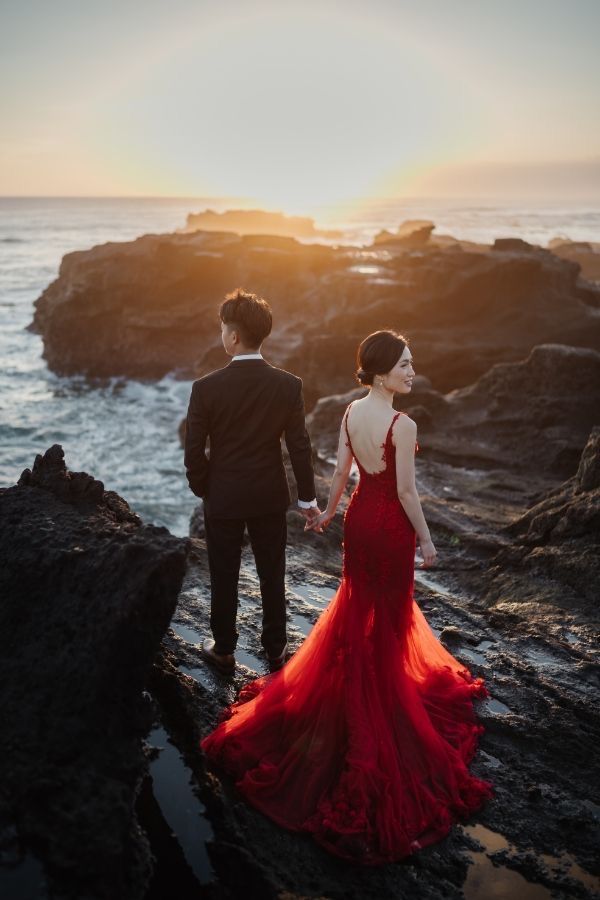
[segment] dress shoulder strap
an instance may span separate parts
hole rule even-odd
[[[344,425],[346,433],[347,440],[345,445],[351,448],[351,445],[347,422],[350,409],[352,405],[353,400],[348,406],[344,414]]]

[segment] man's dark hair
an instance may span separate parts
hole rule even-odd
[[[270,334],[272,327],[272,315],[271,308],[267,301],[252,293],[247,292],[240,288],[226,295],[224,302],[220,306],[219,315],[222,322],[236,328],[245,347],[252,349],[258,348],[266,337]]]

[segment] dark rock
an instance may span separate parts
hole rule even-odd
[[[518,238],[500,238],[495,240],[492,248],[494,251],[509,252],[526,252],[524,253],[539,251],[540,247]]]
[[[523,362],[497,364],[474,384],[446,395],[446,405],[436,412],[434,428],[423,443],[440,458],[460,460],[478,459],[483,463],[514,466],[519,468],[537,467],[558,478],[565,478],[575,473],[590,430],[597,421],[598,389],[600,382],[600,353],[590,349],[557,345],[543,345],[533,349]]]
[[[446,644],[451,645],[457,645],[463,643],[463,637],[461,631],[455,626],[445,626],[440,633],[440,640]]]
[[[552,253],[561,258],[577,263],[581,268],[582,277],[594,282],[600,282],[600,243],[577,241],[570,241],[563,238],[557,238],[550,241],[548,246]]]
[[[189,531],[190,537],[201,538],[205,537],[204,511],[202,502],[195,507],[190,518]]]
[[[580,493],[586,491],[592,491],[600,487],[600,427],[596,426],[592,431],[582,454],[575,479],[575,492]]]
[[[516,566],[521,570],[533,570],[552,580],[557,592],[557,602],[567,606],[569,594],[595,604],[597,587],[600,577],[600,425],[592,429],[582,455],[577,473],[562,485],[549,491],[547,495],[508,526],[505,530],[514,542],[509,550],[501,551],[494,561],[500,568],[507,566],[513,571]]]
[[[21,855],[30,848],[44,865],[49,896],[74,899],[116,897],[143,898],[152,872],[151,850],[134,812],[135,796],[146,765],[141,742],[153,719],[152,699],[144,690],[155,655],[172,616],[185,569],[188,542],[171,536],[166,529],[142,524],[123,499],[87,474],[67,471],[61,446],[55,445],[23,472],[17,486],[0,490],[0,635],[0,706],[4,718],[0,735],[0,822],[17,825]]]

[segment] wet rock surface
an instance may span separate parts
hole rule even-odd
[[[156,660],[151,690],[169,718],[172,738],[186,757],[214,837],[206,844],[213,869],[213,882],[225,896],[237,897],[243,883],[252,885],[256,897],[373,898],[399,896],[422,898],[461,897],[483,900],[490,896],[593,897],[600,888],[596,848],[600,832],[600,805],[589,791],[600,773],[592,752],[600,734],[600,723],[596,706],[598,681],[593,621],[579,610],[559,611],[541,601],[536,607],[493,603],[484,595],[494,535],[521,505],[495,495],[495,515],[489,516],[489,485],[472,483],[468,520],[478,510],[488,530],[489,546],[464,541],[462,530],[432,526],[441,561],[437,569],[416,571],[416,598],[434,631],[473,672],[485,678],[491,697],[475,706],[485,730],[472,770],[495,783],[496,797],[469,822],[456,826],[446,840],[394,865],[369,870],[351,866],[328,855],[309,838],[283,831],[243,801],[228,777],[207,770],[196,742],[214,726],[222,709],[251,678],[267,673],[260,643],[260,595],[249,546],[244,549],[240,585],[239,638],[236,673],[229,679],[215,673],[200,657],[200,642],[209,632],[209,594],[204,541],[195,538],[192,559],[173,621],[163,643],[163,656]],[[339,582],[341,559],[341,512],[324,536],[302,535],[300,515],[291,510],[288,576],[288,628],[291,652],[297,649],[331,598]],[[448,475],[435,461],[419,460],[419,483],[438,486]],[[433,521],[430,494],[424,489],[427,516]],[[541,587],[532,574],[529,590]]]
[[[142,740],[157,713],[146,689],[152,662],[172,616],[185,570],[188,542],[171,536],[166,529],[142,524],[123,499],[89,475],[67,471],[61,446],[54,445],[21,475],[18,486],[0,490],[0,643],[0,708],[3,722],[0,732],[0,895],[8,898],[31,897],[92,898],[145,896],[153,871],[150,843],[134,812],[135,797],[147,765]]]
[[[33,327],[42,333],[47,364],[56,372],[158,378],[169,372],[198,375],[227,362],[219,343],[217,308],[224,294],[239,285],[268,298],[274,309],[275,328],[264,349],[269,359],[303,377],[308,408],[320,397],[349,390],[348,375],[354,369],[356,344],[377,325],[399,329],[411,338],[418,367],[428,375],[435,389],[445,392],[470,384],[496,363],[520,360],[539,343],[557,342],[582,347],[600,347],[599,286],[581,280],[579,264],[522,242],[498,241],[494,248],[463,249],[461,242],[435,243],[426,239],[417,247],[404,244],[424,232],[418,230],[385,246],[341,247],[302,244],[290,237],[263,236],[201,231],[185,235],[146,235],[133,242],[111,243],[64,256],[58,277],[37,300]]]

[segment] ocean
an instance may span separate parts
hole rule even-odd
[[[49,371],[42,357],[42,338],[25,330],[32,318],[34,301],[57,275],[62,255],[108,241],[127,241],[146,233],[169,233],[184,225],[187,213],[209,208],[220,211],[237,206],[237,201],[217,198],[161,199],[0,198],[0,487],[13,486],[24,468],[32,466],[35,456],[57,442],[63,446],[68,469],[86,471],[123,496],[144,521],[168,527],[176,535],[187,535],[189,518],[197,501],[187,487],[177,429],[186,411],[191,383],[168,376],[154,383],[115,378],[96,383],[81,377],[60,377]],[[403,220],[427,218],[436,223],[436,234],[449,234],[461,239],[489,242],[498,237],[517,237],[544,245],[555,236],[576,240],[600,241],[600,209],[580,206],[501,206],[470,201],[386,201],[367,202],[360,210],[319,210],[315,217],[318,226],[344,229],[347,240],[366,243],[382,228],[395,229]]]

